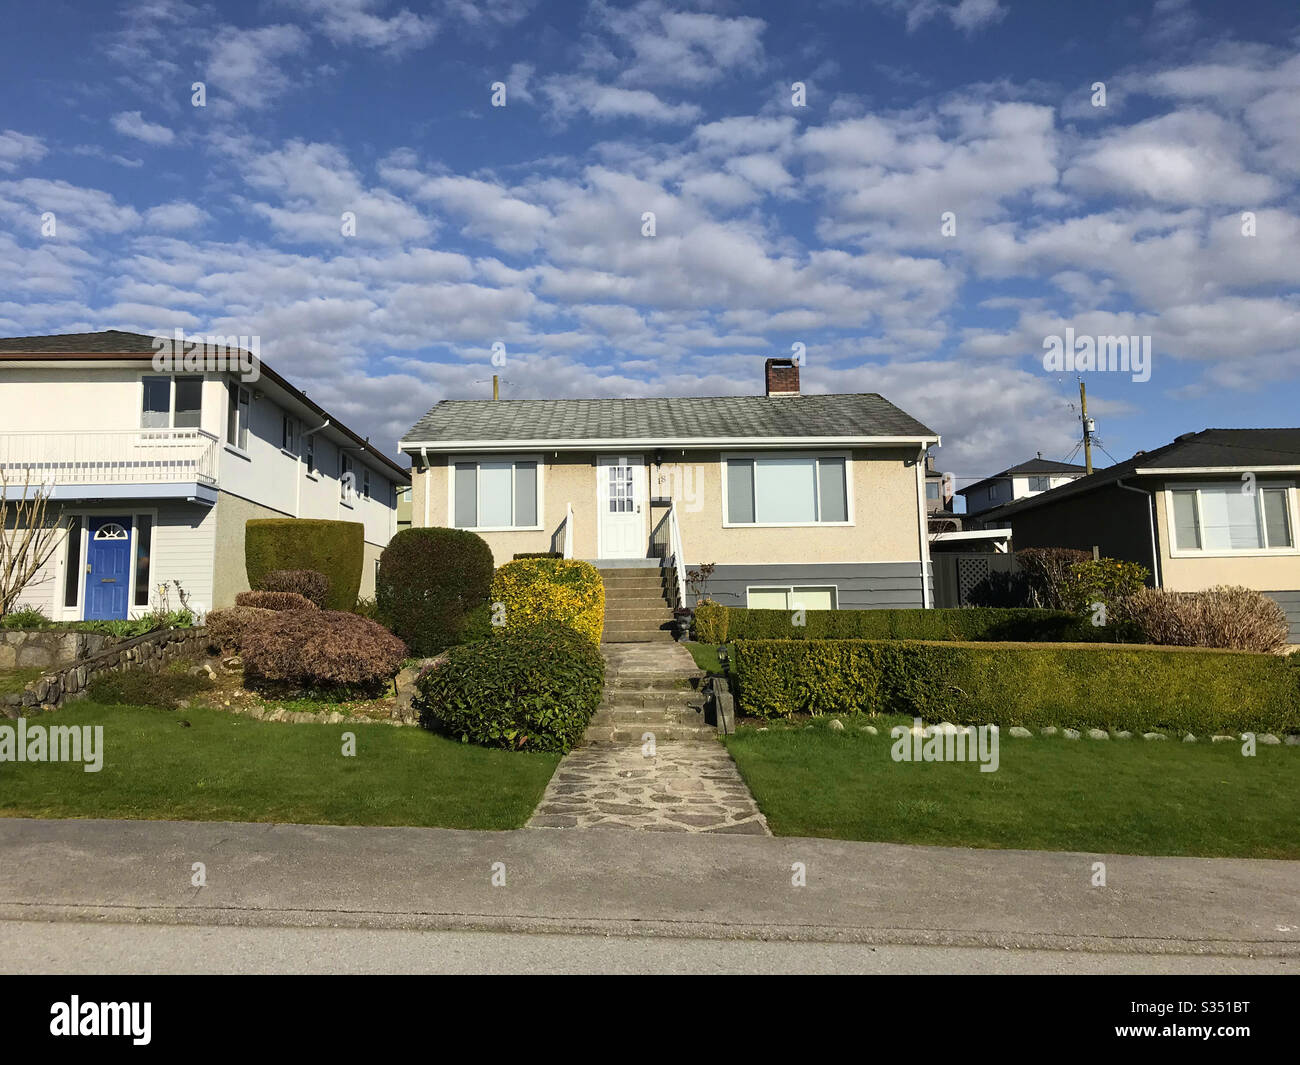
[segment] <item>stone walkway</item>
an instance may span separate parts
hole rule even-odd
[[[527,828],[602,828],[771,835],[769,828],[725,747],[715,740],[658,744],[652,757],[645,757],[639,744],[580,747],[563,758]]]

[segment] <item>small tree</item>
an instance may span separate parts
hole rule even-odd
[[[61,541],[61,508],[52,505],[49,487],[41,483],[33,485],[30,467],[24,470],[24,481],[19,491],[16,483],[17,499],[10,499],[10,483],[4,469],[0,467],[0,615],[10,612],[27,586],[50,558]]]

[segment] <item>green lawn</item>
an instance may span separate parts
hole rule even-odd
[[[955,846],[1143,854],[1298,859],[1300,852],[1300,747],[1259,747],[1256,757],[1243,757],[1239,743],[1121,740],[1016,739],[1002,733],[999,770],[983,774],[976,763],[905,763],[892,760],[889,729],[906,718],[844,718],[845,732],[832,732],[821,719],[808,731],[800,724],[774,726],[766,733],[746,725],[726,743],[775,834]],[[876,737],[858,729],[869,722],[881,731]]]
[[[334,725],[272,723],[195,707],[179,711],[96,705],[84,701],[29,720],[29,725],[103,725],[105,761],[99,773],[86,773],[80,764],[0,763],[0,816],[207,820],[357,825],[398,825],[507,830],[522,826],[538,801],[560,757],[540,752],[519,754],[464,745],[416,728],[361,723]],[[350,731],[356,735],[356,757],[342,756],[342,734]]]
[[[45,671],[37,666],[28,668],[0,670],[0,695],[11,694],[21,692],[28,683],[39,678]]]

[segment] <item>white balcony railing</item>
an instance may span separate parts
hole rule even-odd
[[[148,429],[96,431],[47,431],[0,433],[0,470],[9,484],[58,485],[196,482],[211,485],[217,484],[218,440],[211,434],[198,428]]]

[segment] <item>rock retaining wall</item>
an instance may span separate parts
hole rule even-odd
[[[99,633],[51,629],[41,630],[0,630],[0,669],[29,668],[51,669],[96,654],[110,644],[117,642],[119,638]]]
[[[156,673],[168,663],[180,657],[205,654],[207,647],[206,634],[204,628],[175,628],[151,633],[131,639],[104,645],[84,656],[58,666],[27,686],[22,692],[0,697],[0,709],[6,717],[13,718],[37,712],[55,710],[65,702],[82,696],[91,680],[100,674],[138,669]],[[97,637],[102,641],[111,638],[85,633],[50,633],[59,636]]]

